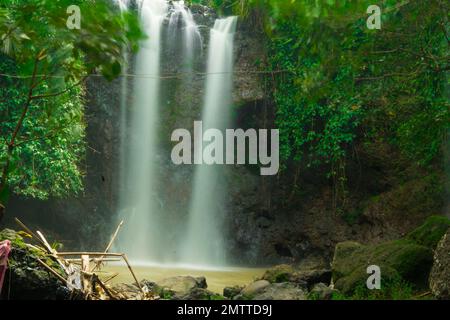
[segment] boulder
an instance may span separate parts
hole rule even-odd
[[[332,274],[335,287],[337,289],[345,294],[352,294],[357,287],[365,286],[369,276],[366,271],[368,266],[372,265],[376,265],[380,267],[382,281],[388,281],[398,279],[398,277],[419,287],[425,287],[432,264],[432,249],[412,242],[407,240],[397,240],[375,245],[363,245],[353,242],[343,242],[337,244],[332,264]]]
[[[407,235],[406,238],[413,241],[418,244],[434,249],[447,231],[450,226],[450,219],[444,216],[430,216],[425,222],[425,223]]]
[[[203,277],[181,276],[177,276],[164,279],[157,284],[160,289],[159,294],[163,299],[199,300],[201,296],[203,298],[211,294],[206,290],[207,286],[206,279]]]
[[[280,265],[278,265],[271,268],[266,271],[262,277],[263,280],[267,280],[271,283],[278,283],[290,281],[292,279],[295,272],[294,268],[290,265],[284,264]]]
[[[308,295],[309,299],[316,300],[331,300],[333,295],[333,293],[337,292],[337,290],[331,288],[325,284],[323,283],[317,283],[312,289]]]
[[[131,284],[119,283],[112,286],[112,290],[117,293],[117,296],[122,300],[138,300],[142,298],[141,295],[142,294],[140,290],[137,286]]]
[[[236,296],[242,291],[243,287],[239,286],[235,286],[231,287],[225,287],[223,290],[223,296],[227,298],[231,299]]]
[[[341,291],[345,294],[353,293],[356,288],[360,286],[365,286],[368,275],[366,272],[368,266],[373,265],[380,266],[382,282],[396,281],[401,280],[413,285],[419,289],[425,289],[428,285],[428,280],[433,262],[433,252],[438,242],[448,230],[450,225],[450,220],[443,216],[431,216],[420,226],[408,234],[402,239],[374,245],[363,245],[359,243],[350,241],[338,243],[335,248],[335,252],[332,264],[332,276],[335,288]],[[435,256],[435,271],[438,275],[441,271]],[[437,281],[432,283],[438,288]],[[440,258],[445,260],[445,253],[444,258]]]
[[[429,282],[430,288],[434,296],[439,299],[450,299],[450,229],[443,237],[437,246],[434,255],[434,261],[432,269],[430,275]]]
[[[266,287],[253,297],[253,300],[308,300],[305,291],[303,290],[294,283],[284,282],[286,283],[277,283],[271,284]]]
[[[252,283],[247,286],[241,291],[241,295],[245,297],[251,298],[253,297],[264,290],[266,287],[270,286],[270,282],[266,280],[259,280]]]
[[[314,284],[322,282],[326,283],[330,283],[331,279],[331,269],[297,269],[290,265],[283,264],[283,265],[274,266],[266,271],[262,277],[262,279],[274,283],[293,282],[302,287],[306,289],[313,288]]]

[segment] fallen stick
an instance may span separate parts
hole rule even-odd
[[[100,286],[104,291],[112,300],[116,300],[116,296],[115,298],[110,291],[105,285],[99,278],[96,274],[93,274],[93,280],[94,284],[95,282],[99,284]]]
[[[82,264],[81,273],[82,277],[81,277],[83,288],[83,292],[86,298],[87,297],[92,293],[92,276],[87,274],[90,273],[89,256],[87,255],[83,255],[81,256]]]
[[[135,274],[125,254],[122,255],[122,256],[124,260],[136,283],[136,284],[144,295],[145,295],[145,293]]]
[[[39,242],[39,243],[45,247],[45,244],[39,237],[17,218],[15,218],[15,222],[26,232],[30,235],[32,236],[32,238]]]
[[[77,258],[67,258],[69,259],[65,259],[65,261],[72,263],[81,263],[81,259]],[[102,259],[102,261],[109,262],[117,262],[122,260],[119,258],[104,258],[106,259]],[[101,260],[97,258],[90,258],[90,261],[95,263]]]
[[[114,241],[117,236],[120,229],[124,222],[123,220],[122,220],[117,227],[113,235],[104,252],[107,253],[110,249]],[[98,261],[95,265],[92,270],[94,271],[101,265],[103,258],[104,257],[100,257],[100,261]]]
[[[45,255],[46,251],[46,250],[43,249],[43,248],[35,246],[31,244],[27,243],[25,243],[26,246],[33,249],[44,253]]]
[[[413,297],[414,298],[423,298],[421,297],[427,296],[432,294],[432,292],[428,291]]]
[[[110,281],[119,275],[119,273],[115,273],[102,281],[105,283],[106,283]]]
[[[38,258],[37,257],[37,261],[43,266],[50,272],[60,280],[66,285],[67,284],[67,280],[65,279],[59,274],[44,262]]]
[[[68,270],[65,264],[61,261],[60,262],[60,257],[57,256],[57,251],[50,246],[50,245],[44,236],[40,231],[36,231],[37,234],[41,239],[50,255],[56,259],[56,260],[63,269],[64,270],[66,274],[68,274]]]
[[[122,257],[123,255],[123,253],[113,253],[95,252],[58,252],[57,255],[60,256],[79,256],[83,255],[98,256],[103,256],[103,255],[107,256],[118,257]]]

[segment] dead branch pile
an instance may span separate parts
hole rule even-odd
[[[30,239],[35,241],[36,245],[30,244],[27,245],[44,253],[50,259],[56,262],[60,268],[56,269],[40,259],[37,259],[42,266],[65,286],[70,290],[72,298],[80,298],[88,300],[121,300],[129,298],[126,294],[117,289],[113,289],[108,283],[119,274],[115,273],[101,279],[98,274],[103,272],[101,269],[105,262],[116,261],[124,261],[141,293],[134,298],[144,300],[158,299],[150,293],[147,288],[142,286],[138,280],[125,254],[109,252],[118,233],[123,224],[123,220],[118,226],[106,248],[103,252],[59,252],[55,249],[51,247],[41,231],[32,232],[26,225],[16,218],[17,223]]]

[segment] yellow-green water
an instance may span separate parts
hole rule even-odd
[[[175,276],[191,276],[196,277],[201,276],[205,276],[208,286],[208,290],[213,292],[222,294],[224,287],[239,285],[242,286],[249,284],[257,278],[262,276],[266,269],[258,268],[235,268],[213,269],[190,268],[174,266],[166,266],[156,265],[154,266],[133,266],[133,269],[139,281],[146,279],[157,283],[163,279]],[[112,280],[111,283],[133,283],[134,281],[131,274],[126,266],[118,265],[108,265],[102,270],[113,273],[119,273],[119,275]]]

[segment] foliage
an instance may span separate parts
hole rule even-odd
[[[28,196],[43,198],[51,196],[62,196],[82,189],[80,165],[84,155],[83,83],[87,76],[99,72],[109,80],[121,74],[122,52],[126,46],[137,50],[137,43],[142,36],[137,19],[132,13],[121,13],[110,1],[72,0],[1,0],[0,5],[0,22],[1,46],[3,53],[9,57],[0,56],[0,69],[2,85],[0,107],[1,122],[0,129],[3,140],[0,149],[0,167],[1,171],[0,192],[0,202],[4,202],[9,191]],[[70,30],[66,25],[69,15],[66,9],[72,5],[80,6],[81,13],[81,29]]]
[[[80,162],[83,158],[85,145],[84,141],[85,133],[84,111],[81,88],[74,88],[64,94],[50,99],[44,99],[37,104],[31,105],[28,114],[23,123],[20,140],[18,140],[12,154],[12,164],[9,169],[9,181],[10,189],[16,194],[44,199],[51,195],[56,196],[62,196],[71,191],[76,192],[82,189],[82,173],[80,169]],[[2,121],[0,125],[0,135],[6,139],[12,132],[22,112],[21,107],[26,100],[27,87],[21,79],[7,78],[0,78],[0,96],[2,101],[0,105],[0,113]],[[3,57],[0,61],[0,69],[2,73],[16,74],[17,68],[13,60]],[[7,153],[7,143],[2,143],[0,151],[1,160],[6,161]]]
[[[339,292],[333,292],[332,296],[332,300],[408,300],[413,299],[413,286],[409,283],[403,280],[399,277],[395,277],[386,281],[382,281],[380,290],[370,290],[364,285],[360,285],[356,288],[354,293],[350,295],[345,295]]]
[[[430,216],[425,222],[425,223],[407,235],[406,238],[411,240],[419,244],[430,248],[434,250],[439,242],[445,234],[450,227],[450,219],[444,216]]]
[[[290,75],[279,79],[275,94],[278,108],[278,125],[281,129],[283,145],[282,155],[286,159],[293,155],[298,158],[306,156],[311,163],[334,162],[345,156],[346,152],[357,137],[371,141],[386,139],[395,144],[412,159],[424,165],[439,155],[445,132],[449,129],[449,111],[444,92],[447,43],[443,42],[445,35],[439,28],[439,23],[444,17],[437,1],[421,2],[412,0],[408,5],[384,14],[383,29],[378,32],[366,29],[364,11],[350,23],[345,19],[331,19],[324,13],[314,20],[300,17],[294,22],[283,19],[274,27],[271,49],[272,69],[289,70]],[[351,12],[343,11],[344,17],[353,17]]]
[[[407,239],[402,239],[373,245],[363,245],[352,242],[347,242],[337,243],[333,261],[333,280],[336,289],[340,290],[343,294],[353,294],[358,286],[366,283],[367,277],[366,268],[370,265],[376,265],[380,267],[383,281],[392,280],[398,277],[416,286],[416,288],[423,288],[427,286],[428,277],[433,261],[433,253],[431,249],[413,242]]]
[[[382,9],[382,30],[370,30],[366,27],[367,7],[375,3],[369,1],[331,0],[315,1],[250,0],[246,1],[211,0],[202,2],[216,7],[224,14],[256,15],[264,21],[264,28],[268,37],[269,59],[267,69],[274,72],[273,95],[277,106],[276,125],[281,131],[281,154],[285,164],[292,160],[304,163],[308,166],[329,165],[329,175],[345,179],[345,161],[353,152],[355,143],[375,144],[379,141],[387,141],[416,163],[424,166],[430,164],[442,154],[442,145],[450,126],[450,108],[445,91],[448,66],[448,29],[447,4],[440,0],[423,1],[415,0],[401,2],[386,0],[378,3]]]

